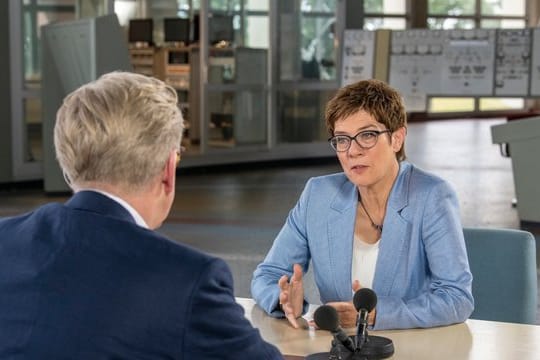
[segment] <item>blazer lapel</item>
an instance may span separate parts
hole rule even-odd
[[[408,205],[408,198],[410,173],[411,169],[410,164],[403,162],[400,166],[400,171],[397,178],[390,195],[387,208],[379,250],[379,256],[377,260],[373,287],[377,294],[384,296],[389,294],[393,284],[401,257],[406,253],[406,248],[410,238],[411,224],[401,216],[401,211]]]
[[[351,276],[353,241],[354,225],[356,214],[356,206],[357,202],[356,187],[348,181],[345,181],[330,206],[330,212],[327,224],[328,236],[329,262],[331,269],[330,273],[333,277],[333,283],[335,284],[336,298],[348,299],[352,297],[352,283]]]

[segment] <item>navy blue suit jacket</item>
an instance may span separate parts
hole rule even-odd
[[[130,214],[118,203],[96,192],[84,191],[76,194],[65,204],[49,204],[25,215],[0,220],[0,359],[274,359],[282,359],[277,349],[264,341],[244,317],[243,309],[234,301],[231,272],[224,261],[171,241],[155,232],[136,225]]]

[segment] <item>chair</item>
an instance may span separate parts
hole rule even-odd
[[[475,302],[475,309],[470,317],[474,319],[531,324],[536,324],[537,298],[537,282],[536,249],[535,238],[530,232],[518,230],[506,229],[464,228],[464,235],[473,281],[472,289]]]

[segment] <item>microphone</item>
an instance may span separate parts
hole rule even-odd
[[[368,288],[362,288],[353,295],[353,304],[359,313],[359,317],[357,326],[356,347],[353,359],[384,359],[394,355],[394,346],[392,340],[381,336],[369,336],[367,330],[368,325],[367,323],[368,315],[375,307],[377,303],[377,297],[374,291]]]
[[[311,354],[305,357],[306,360],[327,360],[331,359],[348,360],[365,360],[384,359],[390,357],[394,354],[394,346],[392,340],[379,336],[369,336],[367,333],[367,319],[369,312],[373,310],[377,303],[377,298],[375,293],[370,289],[366,288],[362,288],[354,294],[353,301],[356,310],[360,312],[359,322],[357,330],[356,343],[347,335],[339,325],[339,317],[336,310],[332,307],[328,305],[322,305],[314,312],[314,320],[316,325],[321,329],[331,331],[334,336],[330,352],[323,352]],[[346,352],[341,350],[346,348]]]
[[[352,340],[339,325],[339,317],[337,311],[332,307],[328,305],[321,305],[314,313],[314,321],[317,326],[321,329],[326,330],[331,332],[335,339],[351,352],[355,352],[355,346]]]
[[[368,316],[370,312],[374,309],[377,303],[377,297],[374,291],[368,288],[360,288],[354,295],[353,299],[353,303],[355,308],[359,313],[357,324],[356,349],[361,349],[366,341],[368,336],[367,332],[368,322]]]

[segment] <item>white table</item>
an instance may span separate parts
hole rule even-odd
[[[390,338],[394,342],[395,352],[391,359],[432,360],[459,359],[484,360],[540,360],[540,326],[477,320],[468,320],[464,323],[443,327],[427,329],[419,329],[384,331],[372,331],[368,334]],[[312,328],[304,329],[293,329],[285,319],[276,319],[269,316],[250,299],[244,298],[237,298],[237,302],[244,308],[246,316],[254,326],[259,329],[264,339],[278,347],[283,354],[304,356],[313,353],[329,351],[332,336],[329,332]],[[354,329],[350,329],[350,335],[354,334]]]

